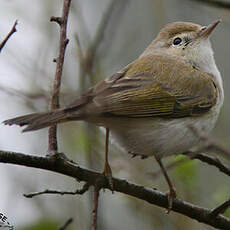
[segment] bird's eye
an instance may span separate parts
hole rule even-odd
[[[176,37],[173,41],[173,45],[179,45],[182,41],[183,40],[179,37]]]

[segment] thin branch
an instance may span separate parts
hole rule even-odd
[[[28,194],[24,194],[23,193],[24,197],[28,198],[32,198],[39,195],[46,194],[50,194],[67,195],[81,195],[85,193],[89,188],[89,184],[87,183],[85,183],[83,187],[81,189],[77,189],[77,190],[73,192],[63,191],[51,190],[47,189],[43,191],[39,192],[32,193]]]
[[[17,31],[16,28],[16,27],[18,23],[18,21],[16,20],[12,28],[8,34],[5,38],[0,44],[0,53],[3,47],[4,47],[8,40],[13,34],[14,33]]]
[[[92,230],[97,230],[97,224],[98,208],[99,200],[100,190],[101,188],[97,185],[95,185],[94,188],[94,200],[93,198],[94,202],[93,215],[93,221]]]
[[[96,185],[99,179],[101,182],[101,188],[109,188],[109,184],[107,178],[101,174],[91,170],[86,169],[62,159],[56,159],[38,156],[27,155],[20,153],[12,152],[0,151],[0,162],[26,166],[29,167],[44,169],[64,175],[72,177],[80,181],[84,181],[90,183],[88,184]],[[219,215],[214,219],[210,216],[211,210],[194,205],[176,198],[173,202],[172,212],[173,211],[180,213],[186,216],[219,229],[230,230],[230,219],[223,216]],[[113,178],[114,186],[114,191],[129,195],[148,202],[149,203],[161,207],[168,208],[168,203],[167,194],[165,194],[156,190],[128,182],[129,181]]]
[[[225,202],[214,209],[212,211],[210,214],[212,217],[215,217],[219,215],[219,214],[223,214],[230,206],[230,199],[226,201]]]
[[[85,72],[86,70],[89,74],[93,74],[90,72],[92,72],[95,58],[97,50],[103,40],[104,35],[110,18],[112,14],[112,12],[117,2],[117,0],[112,0],[109,5],[105,12],[97,29],[96,33],[92,42],[89,46],[86,52],[85,59]]]
[[[230,167],[229,167],[221,162],[217,157],[209,156],[210,155],[200,153],[186,152],[187,153],[182,153],[187,156],[188,156],[192,159],[197,159],[208,164],[216,167],[223,173],[229,176],[230,176]]]
[[[230,159],[230,151],[223,146],[219,143],[211,138],[211,137],[207,135],[203,132],[198,131],[194,126],[188,126],[189,129],[193,132],[195,136],[199,137],[202,142],[203,142],[204,146],[203,146],[196,151],[200,151],[199,152],[209,151],[211,150],[222,154],[226,157]]]
[[[54,110],[59,108],[59,96],[61,84],[61,80],[63,69],[64,59],[66,47],[68,43],[69,39],[68,41],[66,34],[67,28],[67,24],[71,0],[64,0],[63,6],[62,15],[61,17],[51,17],[50,21],[53,21],[58,23],[60,27],[59,54],[57,59],[56,60],[57,64],[56,65],[56,73],[55,73],[53,89],[51,101],[51,110]],[[54,125],[49,128],[49,152],[57,152],[57,127],[58,126]]]
[[[60,227],[59,230],[64,230],[73,222],[73,218],[69,218],[63,225],[63,226]]]
[[[195,1],[208,4],[209,5],[220,8],[225,8],[230,9],[230,2],[226,0],[227,1],[219,0],[193,0],[191,1]]]

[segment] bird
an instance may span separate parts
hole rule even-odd
[[[176,191],[162,163],[162,158],[167,156],[181,154],[199,144],[200,138],[192,132],[189,127],[193,127],[199,132],[210,133],[216,123],[224,98],[224,93],[221,75],[216,65],[210,39],[210,35],[221,20],[217,20],[207,26],[204,26],[190,22],[171,22],[161,29],[156,37],[137,59],[109,77],[101,81],[77,98],[70,104],[64,108],[58,109],[53,111],[29,114],[4,121],[4,125],[13,125],[26,126],[23,132],[38,130],[52,125],[70,121],[77,121],[81,120],[106,128],[106,144],[104,172],[111,176],[111,170],[108,160],[108,142],[110,134],[124,150],[131,154],[146,157],[153,156],[158,163],[169,187],[168,200],[168,209],[171,210],[173,201],[176,197]]]

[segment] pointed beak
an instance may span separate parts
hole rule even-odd
[[[218,20],[214,22],[205,27],[202,28],[198,35],[198,38],[202,38],[205,39],[209,37],[209,36],[215,28],[221,21],[222,20]]]

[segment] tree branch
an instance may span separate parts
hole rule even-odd
[[[95,185],[94,188],[94,194],[93,201],[94,199],[93,218],[93,223],[92,228],[93,230],[97,230],[97,225],[98,209],[99,199],[100,191],[101,187],[99,185]]]
[[[89,184],[87,183],[85,183],[83,187],[81,189],[77,189],[77,190],[73,192],[63,191],[51,190],[47,189],[41,192],[37,192],[28,194],[24,194],[23,193],[24,197],[28,198],[32,198],[39,195],[46,194],[51,194],[68,195],[81,195],[85,193],[89,188]]]
[[[51,17],[50,21],[52,22],[56,22],[59,24],[60,28],[59,52],[58,58],[56,60],[57,64],[56,65],[56,73],[55,73],[53,89],[51,100],[51,110],[54,110],[59,108],[59,96],[61,84],[61,80],[63,69],[64,59],[66,47],[69,41],[66,36],[68,18],[71,1],[72,0],[64,0],[63,6],[62,15],[61,17]],[[53,152],[56,153],[57,151],[57,127],[58,126],[54,125],[49,128],[49,152]]]
[[[230,206],[230,199],[226,201],[225,202],[214,209],[212,211],[210,215],[213,215],[211,216],[215,217],[220,214],[223,214]]]
[[[109,189],[109,184],[107,179],[101,174],[91,170],[83,168],[77,165],[71,163],[61,158],[50,158],[38,156],[27,155],[20,153],[12,152],[0,151],[0,163],[7,163],[48,170],[72,177],[80,181],[84,181],[90,184],[95,185],[100,182],[101,187]],[[220,215],[214,218],[213,219],[212,210],[211,210],[197,206],[181,200],[182,199],[175,199],[173,202],[172,211],[180,213],[186,216],[219,229],[230,230],[230,219]],[[148,202],[148,203],[156,205],[161,207],[168,208],[168,203],[167,194],[165,194],[156,190],[148,188],[128,182],[129,181],[113,178],[114,186],[114,191],[129,195]]]
[[[59,230],[64,230],[73,222],[73,218],[69,218],[63,225],[63,226],[60,227]]]
[[[226,0],[227,1],[219,0],[193,0],[191,1],[195,1],[208,4],[212,6],[214,6],[220,8],[225,8],[230,9],[230,2]]]
[[[188,156],[192,159],[197,159],[208,164],[216,167],[223,173],[229,176],[230,176],[230,168],[226,165],[221,162],[217,157],[209,156],[210,155],[200,153],[186,152],[187,153],[182,153],[187,156]]]
[[[16,27],[18,23],[18,21],[16,20],[11,30],[5,38],[0,44],[0,53],[2,49],[5,45],[9,39],[12,35],[14,33],[17,31],[16,28]]]

